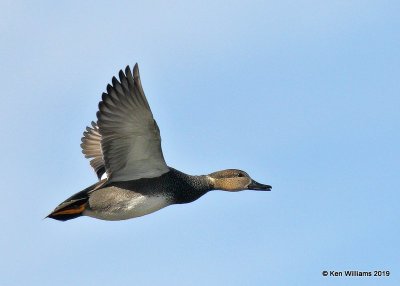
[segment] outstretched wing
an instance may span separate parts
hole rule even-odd
[[[96,123],[92,121],[90,126],[86,127],[86,131],[83,133],[83,137],[81,139],[82,143],[81,144],[82,152],[85,156],[85,158],[91,159],[90,164],[94,170],[100,180],[102,176],[105,172],[105,166],[101,146],[101,136],[99,132],[99,129]]]
[[[161,148],[161,139],[159,129],[153,116],[142,87],[139,74],[138,65],[136,64],[133,70],[133,76],[129,66],[125,68],[125,75],[122,69],[119,73],[119,82],[114,76],[112,79],[112,85],[107,85],[107,93],[103,93],[97,114],[98,122],[98,133],[101,134],[101,143],[102,155],[109,181],[125,181],[143,178],[151,178],[160,176],[169,171],[164,159]]]

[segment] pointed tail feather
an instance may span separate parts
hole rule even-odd
[[[79,199],[81,200],[65,202],[63,203],[59,206],[51,213],[46,217],[51,218],[56,220],[63,221],[64,221],[76,218],[80,216],[82,216],[82,214],[86,207],[87,203],[87,199]]]

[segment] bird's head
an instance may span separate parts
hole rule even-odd
[[[235,169],[229,169],[225,170],[214,172],[208,175],[210,181],[213,189],[218,190],[230,191],[232,192],[244,190],[253,190],[266,191],[270,191],[272,187],[270,185],[266,185],[259,183],[254,180],[245,172],[241,170]]]

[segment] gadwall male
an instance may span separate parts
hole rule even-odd
[[[72,219],[83,215],[105,220],[122,220],[146,215],[173,204],[180,204],[193,202],[211,190],[221,190],[233,192],[245,190],[271,191],[271,186],[258,183],[254,180],[244,171],[233,169],[223,170],[206,175],[196,176],[189,175],[167,166],[162,153],[160,132],[144,93],[140,79],[138,65],[134,64],[133,75],[129,67],[119,73],[119,81],[113,76],[111,85],[107,85],[107,93],[103,93],[97,114],[97,123],[92,122],[91,127],[87,127],[82,138],[82,151],[86,158],[91,158],[90,163],[99,178],[98,182],[69,198],[59,205],[48,217],[62,221]],[[105,179],[101,179],[103,175],[107,175]]]

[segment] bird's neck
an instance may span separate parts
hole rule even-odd
[[[213,189],[211,182],[208,177],[204,175],[196,176],[189,175],[179,171],[171,168],[171,173],[172,171],[175,178],[176,178],[177,186],[181,191],[181,192],[176,193],[177,197],[176,198],[179,203],[188,203],[198,199],[209,191]]]

